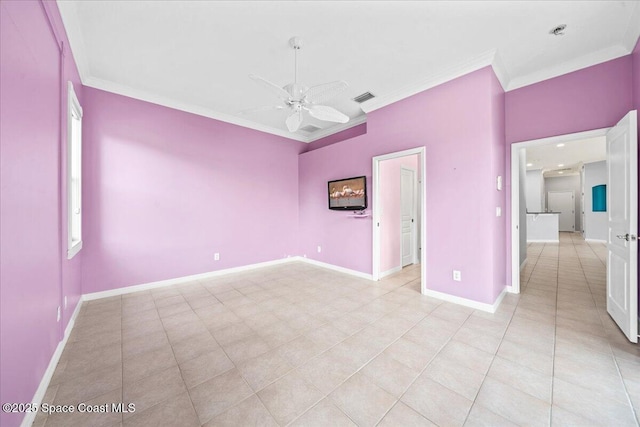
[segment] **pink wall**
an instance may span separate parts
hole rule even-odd
[[[60,234],[62,285],[61,295],[63,302],[66,295],[68,302],[67,308],[62,310],[62,323],[63,329],[68,324],[82,293],[81,282],[82,250],[69,261],[66,256],[68,243],[67,238],[68,227],[67,216],[68,207],[67,192],[67,108],[68,96],[67,82],[71,80],[77,97],[81,104],[83,99],[83,88],[73,56],[70,50],[65,30],[56,3],[47,1],[43,3],[51,22],[56,38],[63,43],[63,71],[61,99],[62,112],[60,131],[61,138],[60,151],[60,215]]]
[[[61,41],[66,47],[67,41],[56,5],[52,2],[1,2],[0,87],[0,166],[1,188],[0,211],[0,226],[2,235],[0,253],[0,345],[2,352],[0,359],[0,402],[26,402],[31,401],[80,296],[80,282],[81,256],[66,261],[66,224],[65,189],[61,182],[65,169],[64,165],[66,129],[66,80],[80,83],[71,53],[62,56],[59,48]],[[0,414],[0,424],[4,426],[20,425],[22,414]],[[69,297],[69,305],[60,324],[56,322],[56,308],[62,305],[63,294]]]
[[[506,93],[505,130],[508,147],[505,153],[505,163],[510,166],[504,171],[507,179],[506,198],[506,217],[507,221],[506,236],[507,259],[511,259],[510,169],[511,159],[511,143],[609,127],[614,125],[629,111],[633,109],[632,94],[632,55],[623,57],[512,91]],[[511,263],[507,262],[507,283],[511,283]]]
[[[496,166],[492,163],[497,145],[503,145],[495,131],[493,105],[496,101],[492,83],[494,76],[490,67],[475,72],[370,113],[367,122],[367,134],[300,155],[300,252],[320,261],[367,273],[372,272],[372,220],[349,219],[344,212],[328,211],[325,186],[328,180],[366,174],[370,190],[372,157],[388,153],[421,146],[426,146],[426,175],[425,191],[427,208],[427,286],[431,289],[487,303],[493,303],[494,286],[505,286],[494,282],[494,253],[477,248],[493,240],[497,228],[493,196]],[[452,269],[462,270],[462,283],[452,281]],[[323,251],[319,255],[315,249],[317,245],[322,245]]]
[[[90,88],[84,88],[85,133],[84,160],[86,166],[84,178],[85,233],[82,281],[83,294],[278,259],[295,254],[298,216],[298,154],[304,144],[230,124]],[[220,261],[214,261],[214,252],[220,252]]]
[[[631,109],[632,101],[631,80],[632,82],[631,55],[623,57],[508,92],[506,98],[506,138],[509,143],[517,142],[608,127],[616,123]]]
[[[491,165],[493,182],[492,195],[494,214],[490,222],[492,226],[493,278],[492,302],[496,299],[504,289],[506,282],[506,267],[509,263],[506,258],[506,250],[505,243],[507,238],[506,203],[506,196],[509,187],[505,185],[506,181],[505,153],[506,149],[505,138],[505,93],[496,76],[492,72],[490,85],[491,107],[491,118],[490,122],[491,128]],[[502,176],[502,190],[497,189],[497,176]],[[494,210],[498,207],[502,208],[502,216],[498,217]]]
[[[380,217],[380,272],[382,273],[400,267],[401,261],[401,170],[402,166],[414,169],[419,175],[418,164],[419,166],[418,155],[412,155],[399,158],[386,160],[380,163],[380,171],[379,175],[380,189],[380,204],[381,208]]]

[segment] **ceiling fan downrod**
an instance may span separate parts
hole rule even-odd
[[[298,50],[300,50],[302,46],[302,40],[300,37],[294,36],[289,41],[290,46],[294,49],[294,84],[297,84],[297,58]]]

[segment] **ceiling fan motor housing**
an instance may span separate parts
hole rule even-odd
[[[284,85],[284,90],[286,90],[290,95],[293,100],[301,100],[308,89],[308,87],[304,85],[296,83],[292,83],[285,86]]]
[[[302,46],[302,40],[298,37],[292,37],[289,41],[290,46],[294,49],[295,54],[294,75],[294,82],[283,87],[281,87],[267,80],[255,75],[250,75],[251,78],[262,86],[268,89],[273,93],[290,109],[290,113],[284,122],[290,132],[296,132],[300,127],[303,121],[303,111],[308,111],[309,115],[319,120],[340,123],[347,123],[349,120],[349,116],[329,106],[319,104],[328,100],[346,88],[347,84],[343,81],[337,81],[314,86],[310,88],[297,82],[297,52]]]

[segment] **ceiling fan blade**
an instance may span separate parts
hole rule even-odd
[[[289,131],[291,132],[295,132],[299,129],[302,122],[302,113],[300,110],[296,110],[286,118],[286,125]]]
[[[253,108],[248,109],[240,111],[236,114],[240,115],[244,115],[251,114],[264,111],[279,110],[285,109],[283,108],[285,107],[281,105],[277,105],[275,106],[265,106]]]
[[[314,86],[308,89],[306,93],[306,97],[308,102],[315,104],[323,103],[333,98],[348,87],[348,84],[344,81],[336,81],[332,82]]]
[[[256,75],[251,74],[249,77],[263,87],[270,91],[279,98],[285,101],[289,100],[290,96],[288,92],[282,88],[271,82],[263,78]]]
[[[308,109],[310,115],[315,118],[320,120],[327,121],[342,123],[346,123],[349,121],[349,117],[341,112],[331,107],[322,105],[309,105],[305,108]]]

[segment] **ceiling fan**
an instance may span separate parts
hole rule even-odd
[[[310,88],[297,82],[297,54],[302,46],[302,40],[298,37],[293,37],[288,41],[295,53],[294,82],[281,88],[277,85],[263,78],[253,74],[249,75],[251,79],[274,94],[282,101],[282,105],[260,107],[242,112],[244,114],[251,112],[284,109],[290,110],[285,122],[289,132],[296,132],[300,127],[303,121],[303,111],[307,111],[312,117],[320,120],[341,123],[349,122],[349,116],[331,107],[321,104],[333,98],[349,86],[345,81],[338,81],[317,85]]]

